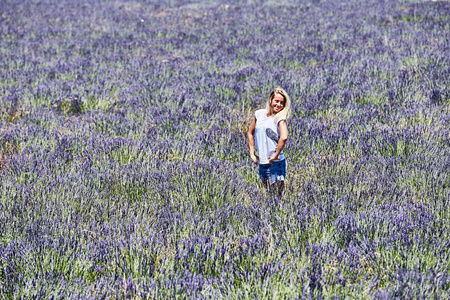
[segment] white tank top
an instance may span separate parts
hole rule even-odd
[[[255,112],[256,121],[255,132],[255,145],[259,155],[259,164],[269,164],[269,157],[275,153],[277,147],[280,134],[278,125],[275,121],[272,115],[267,118],[267,113],[266,109],[260,109]],[[279,155],[279,160],[283,160],[285,159],[283,151],[281,151]],[[281,117],[278,122],[285,119],[284,117]]]

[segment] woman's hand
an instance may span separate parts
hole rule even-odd
[[[259,160],[259,157],[257,155],[253,154],[251,154],[251,157],[254,163],[257,164],[258,164]]]
[[[278,160],[278,156],[276,153],[272,155],[269,157],[269,164],[273,164],[271,163],[275,160]]]

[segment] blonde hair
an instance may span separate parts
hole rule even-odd
[[[270,112],[270,109],[271,103],[274,98],[276,94],[279,94],[283,97],[285,101],[283,109],[281,111],[274,115],[274,118],[276,122],[282,117],[283,117],[287,120],[290,116],[291,112],[290,104],[291,106],[291,104],[289,96],[286,91],[282,88],[280,87],[276,87],[270,94],[266,107],[267,112]]]

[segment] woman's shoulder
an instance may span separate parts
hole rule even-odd
[[[276,123],[280,123],[282,121],[287,122],[287,119],[285,115],[281,115],[283,116],[279,116],[276,120]]]
[[[257,118],[265,115],[266,113],[266,109],[259,109],[255,111],[255,117]]]

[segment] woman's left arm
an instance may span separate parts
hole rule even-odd
[[[278,145],[276,151],[273,155],[269,157],[269,164],[272,164],[273,159],[274,160],[278,160],[278,157],[284,147],[288,136],[288,132],[287,127],[286,120],[282,119],[284,120],[279,121],[278,124],[280,133],[280,137],[278,143]]]

